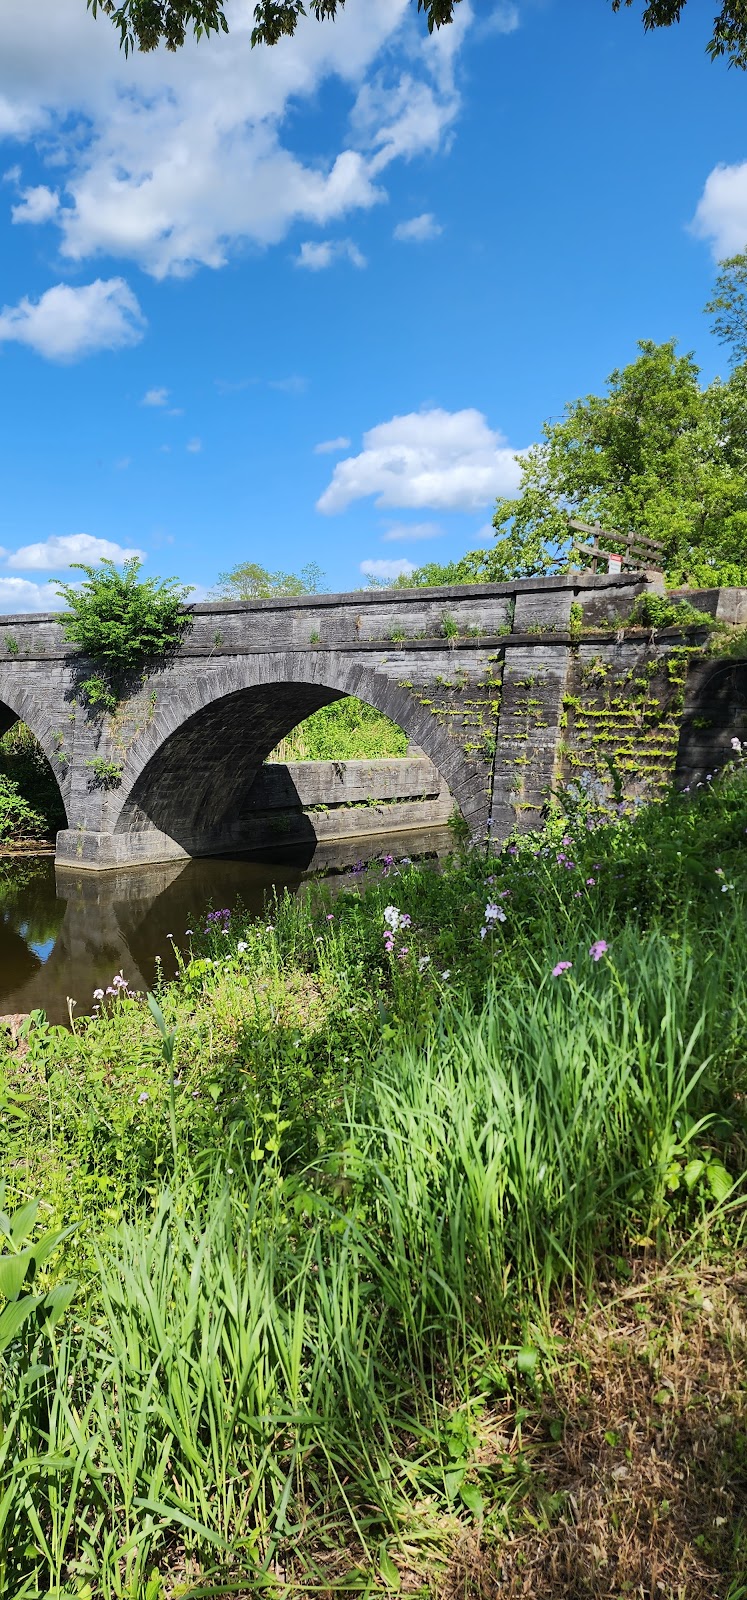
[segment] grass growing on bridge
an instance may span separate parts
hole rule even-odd
[[[215,911],[181,933],[181,977],[161,991],[155,1016],[119,985],[73,1033],[38,1022],[3,1061],[0,1147],[8,1211],[34,1193],[46,1196],[46,1227],[74,1222],[78,1231],[45,1267],[34,1290],[77,1276],[79,1295],[51,1332],[28,1320],[0,1354],[0,1593],[14,1596],[329,1595],[395,1591],[444,1596],[602,1596],[655,1592],[697,1600],[743,1600],[747,1562],[746,1278],[740,1258],[743,1177],[747,1164],[745,774],[738,769],[691,802],[679,795],[625,823],[596,822],[592,802],[491,862],[472,853],[436,872],[390,860],[303,900],[282,900],[256,923]]]

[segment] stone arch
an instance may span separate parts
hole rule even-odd
[[[707,777],[723,767],[733,758],[732,739],[747,740],[747,660],[735,657],[714,658],[692,664],[686,681],[685,699],[679,733],[675,773],[675,780],[680,787],[690,786],[707,781]]]
[[[459,746],[414,695],[379,670],[360,665],[341,653],[304,651],[261,654],[208,663],[186,683],[164,674],[152,722],[130,747],[123,768],[119,807],[110,824],[114,833],[140,833],[154,829],[172,839],[188,853],[207,853],[211,841],[226,840],[229,818],[239,815],[262,763],[279,741],[312,712],[345,696],[354,695],[391,717],[431,759],[469,822],[486,817],[485,778],[477,785]]]
[[[48,708],[42,705],[34,693],[20,683],[17,669],[14,673],[0,671],[0,737],[18,721],[23,722],[31,731],[38,742],[48,762],[60,793],[61,800],[67,817],[70,785],[70,768],[68,762],[61,763],[59,736]]]

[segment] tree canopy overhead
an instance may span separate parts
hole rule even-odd
[[[190,31],[198,38],[219,32],[229,33],[224,0],[85,0],[94,17],[100,12],[110,18],[119,31],[121,44],[127,54],[132,50],[151,51],[162,43],[170,50],[180,49]],[[257,0],[254,11],[255,24],[252,33],[252,45],[275,45],[280,39],[293,35],[301,18],[311,13],[318,21],[333,20],[346,4],[343,0],[279,0]],[[730,64],[743,68],[747,67],[747,0],[723,0],[721,9],[713,19],[712,34],[707,46],[711,59],[726,55]],[[642,18],[645,29],[652,30],[679,22],[688,0],[644,0]],[[451,23],[460,0],[411,0],[425,16],[429,32]],[[613,11],[629,7],[638,0],[611,0]]]
[[[747,68],[747,0],[723,0],[720,10],[713,19],[713,32],[706,48],[712,60],[722,56],[728,57],[730,65]],[[646,31],[668,26],[679,22],[688,0],[643,0],[643,23]],[[612,0],[613,10],[617,12],[624,6],[628,9],[635,0]]]
[[[87,0],[88,9],[96,16],[100,12],[109,17],[120,32],[120,41],[126,54],[131,50],[151,51],[163,42],[170,51],[181,48],[190,29],[198,39],[216,32],[229,33],[224,0]],[[255,25],[251,37],[252,45],[275,45],[281,38],[294,35],[300,19],[310,13],[319,21],[334,20],[346,0],[286,0],[257,0],[254,10]],[[458,0],[415,0],[418,10],[425,13],[429,32],[452,21]]]

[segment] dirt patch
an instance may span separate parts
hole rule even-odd
[[[620,1596],[660,1600],[747,1600],[747,1272],[707,1269],[668,1282],[642,1273],[638,1281],[581,1320],[559,1324],[555,1331],[569,1353],[538,1416],[524,1422],[521,1446],[528,1473],[526,1493],[509,1514],[513,1530],[502,1539],[470,1531],[455,1549],[443,1595],[450,1600],[531,1597],[535,1600],[599,1600]],[[503,1432],[511,1432],[511,1416],[502,1418]]]

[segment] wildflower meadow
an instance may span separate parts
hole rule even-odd
[[[537,830],[491,855],[468,848],[439,865],[387,858],[268,905],[262,919],[197,906],[189,928],[172,930],[179,976],[147,997],[131,993],[126,967],[90,1000],[93,1014],[61,1029],[35,1013],[2,1053],[0,1313],[0,1593],[9,1600],[404,1593],[433,1596],[650,1594],[740,1600],[747,1592],[744,1210],[747,983],[747,771],[741,747],[727,771],[693,793],[621,816],[598,787],[578,786]]]

